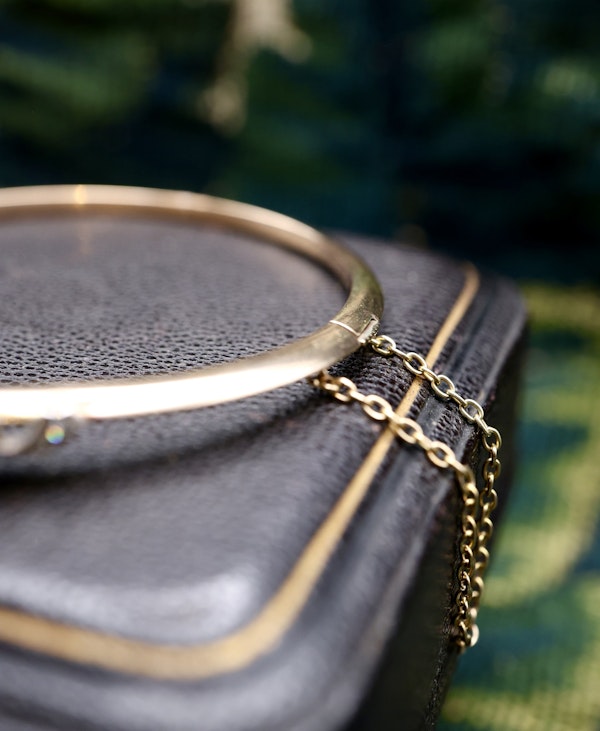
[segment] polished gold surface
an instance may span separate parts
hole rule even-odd
[[[383,309],[383,299],[378,283],[370,269],[349,250],[312,228],[286,216],[250,205],[194,193],[126,187],[77,185],[15,188],[0,191],[0,217],[27,217],[55,212],[103,212],[142,216],[171,217],[223,227],[270,242],[308,257],[332,273],[347,291],[348,297],[342,309],[313,334],[273,350],[224,364],[173,375],[38,386],[0,387],[0,425],[64,421],[70,419],[111,419],[198,408],[248,397],[286,385],[312,375],[352,353],[374,333]]]

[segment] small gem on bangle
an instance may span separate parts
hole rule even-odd
[[[58,445],[62,444],[65,439],[66,435],[66,431],[64,427],[59,424],[54,423],[47,426],[44,432],[44,438],[46,442],[52,445]]]

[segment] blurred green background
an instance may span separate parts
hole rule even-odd
[[[600,433],[600,160],[600,3],[596,0],[169,0],[0,0],[0,186],[74,181],[197,189],[265,205],[314,224],[427,245],[505,272],[521,282],[533,319],[521,428],[522,461],[512,501],[496,550],[481,620],[481,645],[464,657],[439,722],[443,731],[597,731],[600,727],[600,481],[596,460]]]

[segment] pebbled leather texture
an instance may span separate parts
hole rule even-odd
[[[361,465],[382,429],[355,406],[338,404],[303,382],[258,397],[196,412],[86,425],[64,446],[0,462],[0,605],[62,624],[159,645],[206,645],[243,630],[267,607]],[[77,729],[128,731],[325,731],[341,728],[353,718],[395,629],[406,634],[405,617],[411,617],[399,664],[412,664],[419,700],[402,729],[430,727],[455,655],[447,650],[458,502],[454,481],[410,447],[394,444],[381,465],[371,487],[294,622],[276,644],[240,670],[198,680],[158,680],[60,660],[0,644],[0,727],[7,731]],[[100,378],[170,372],[233,359],[274,347],[315,330],[336,313],[345,298],[337,283],[307,260],[259,242],[189,224],[92,215],[58,216],[0,223],[0,380],[5,383]],[[511,284],[485,276],[475,299],[444,348],[437,364],[469,395],[505,412],[502,427],[510,432],[516,378],[514,361],[525,322],[522,304]],[[378,274],[387,300],[382,331],[396,338],[401,347],[425,354],[465,284],[464,267],[443,257],[411,248],[345,237]],[[399,403],[413,379],[393,361],[360,351],[337,368],[364,389]],[[411,410],[428,432],[473,459],[474,435],[454,411],[422,388]],[[410,604],[429,585],[432,594],[416,615]],[[506,382],[504,405],[494,403],[501,382]],[[430,566],[428,545],[439,558]]]

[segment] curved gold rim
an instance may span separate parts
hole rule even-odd
[[[0,421],[18,423],[42,420],[125,418],[164,412],[194,409],[240,399],[287,385],[319,372],[354,352],[376,329],[383,310],[383,297],[375,276],[362,260],[342,246],[313,228],[286,216],[251,205],[189,192],[114,186],[78,185],[13,188],[0,191],[0,216],[18,216],[52,212],[84,210],[177,218],[204,222],[249,234],[306,256],[333,274],[348,292],[348,298],[342,309],[325,325],[310,335],[278,348],[232,362],[172,375],[39,386],[8,387],[0,389]]]

